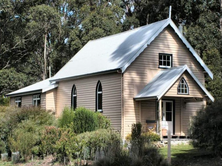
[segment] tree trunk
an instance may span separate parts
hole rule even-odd
[[[43,80],[45,80],[47,76],[47,57],[46,53],[47,55],[46,49],[47,35],[46,33],[44,36],[44,69],[43,76]]]

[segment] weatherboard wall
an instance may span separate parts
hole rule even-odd
[[[57,89],[52,89],[54,90],[51,90],[47,92],[46,93],[46,103],[45,101],[46,105],[46,110],[51,110],[49,111],[55,112],[56,110],[57,95]]]
[[[204,93],[200,87],[199,86],[188,73],[189,72],[185,72],[174,84],[165,95],[166,96],[170,96],[187,97],[191,97],[202,98],[204,97]],[[180,82],[181,78],[184,78],[186,81],[189,89],[189,93],[184,95],[180,94],[178,96],[177,89]]]
[[[159,53],[163,53],[172,54],[173,58],[173,66],[182,66],[186,64],[191,70],[200,82],[204,85],[205,80],[204,77],[204,70],[182,42],[176,34],[172,28],[169,27],[164,30],[160,34],[140,55],[132,64],[128,67],[123,76],[123,88],[124,88],[123,92],[124,114],[124,137],[131,132],[131,128],[132,124],[137,122],[141,122],[141,110],[138,102],[134,101],[134,97],[138,94],[138,92],[144,88],[146,84],[148,84],[152,79],[160,70],[165,70],[159,68]],[[200,105],[202,104],[197,104]]]
[[[82,78],[59,82],[59,85],[57,89],[57,105],[56,116],[61,116],[62,112],[65,107],[70,107],[71,105],[71,91],[74,84],[76,86],[77,94],[77,107],[85,107],[90,110],[95,111],[96,97],[96,88],[98,81],[101,81],[103,93],[102,92],[103,98],[103,115],[107,116],[111,121],[111,126],[117,130],[121,130],[121,74],[117,73],[112,73],[114,74],[103,74],[101,75]]]

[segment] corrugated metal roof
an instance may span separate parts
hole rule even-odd
[[[135,98],[135,99],[152,98],[161,99],[164,95],[173,85],[180,77],[185,71],[187,71],[199,86],[203,91],[210,99],[211,101],[215,101],[213,97],[199,81],[188,67],[187,65],[183,65],[185,66],[170,68],[172,69],[167,69],[159,72],[154,79],[143,88],[138,94]]]
[[[180,38],[200,64],[209,75],[213,79],[213,74],[204,63],[192,47],[183,36],[170,18],[164,20],[160,21],[128,31],[114,35],[91,41],[90,41],[53,77],[52,81],[57,81],[85,75],[120,69],[123,73],[127,68],[140,54],[167,26],[171,26],[175,31]]]
[[[7,96],[20,95],[25,94],[30,92],[39,91],[42,93],[46,92],[47,91],[51,90],[57,87],[59,85],[55,84],[55,82],[50,83],[50,79],[46,79],[46,80],[41,81],[31,85],[18,90],[10,93],[8,94],[7,95]]]

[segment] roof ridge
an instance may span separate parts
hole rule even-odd
[[[97,39],[92,40],[88,40],[90,41],[88,42],[87,43],[95,41],[100,40],[102,39],[111,37],[116,36],[123,35],[121,34],[127,33],[138,30],[138,29],[143,28],[147,26],[149,26],[153,24],[154,24],[168,20],[170,19],[169,18],[155,22],[153,22],[153,23],[141,26],[138,27],[134,29],[128,30],[114,34],[107,36],[102,37]]]

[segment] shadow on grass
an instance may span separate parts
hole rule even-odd
[[[211,151],[196,149],[191,149],[189,150],[180,150],[178,153],[176,152],[172,154],[172,166],[222,166],[222,162],[221,158],[218,157],[214,155]]]

